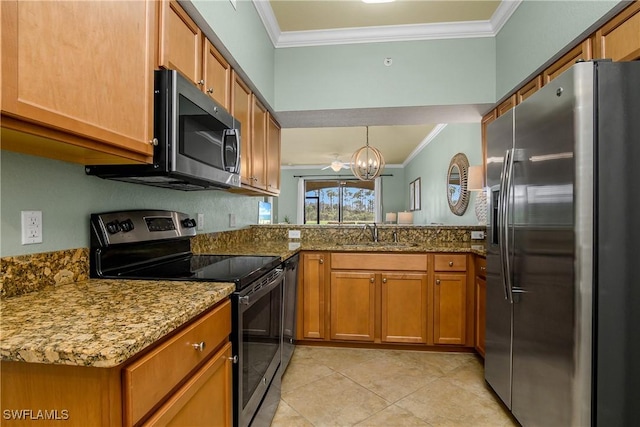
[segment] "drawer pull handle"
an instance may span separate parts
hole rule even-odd
[[[324,262],[324,261],[321,257],[319,260],[319,264],[323,264]]]
[[[232,357],[227,358],[234,364],[237,364],[238,362],[238,357],[239,356],[235,355]]]
[[[382,279],[383,284],[384,283],[387,283],[387,278],[386,277]]]
[[[206,347],[206,343],[203,341],[199,343],[195,343],[191,345],[194,347],[195,351],[196,350],[201,352],[204,351],[205,347]]]
[[[454,264],[453,261],[449,261],[449,265],[451,268]]]
[[[375,279],[374,277],[371,277],[370,280],[371,283],[374,283]]]
[[[441,282],[440,279],[437,279],[436,281],[436,285],[440,285]]]
[[[486,271],[486,267],[483,266],[481,267],[480,268],[481,271]]]

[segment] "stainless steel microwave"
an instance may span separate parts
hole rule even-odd
[[[155,144],[152,164],[138,165],[89,165],[85,167],[86,174],[108,179],[183,190],[225,189],[240,186],[240,124],[223,108],[175,70],[156,70],[155,74],[154,103],[154,139]]]

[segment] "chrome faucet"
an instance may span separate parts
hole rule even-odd
[[[378,229],[376,224],[374,221],[373,226],[370,224],[365,224],[365,230],[368,229],[370,229],[372,241],[374,242],[378,242]]]

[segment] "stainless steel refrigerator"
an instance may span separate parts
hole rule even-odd
[[[615,63],[608,61],[578,63],[487,127],[487,176],[489,212],[487,247],[487,278],[485,379],[522,426],[614,426],[637,425],[640,413],[640,62]]]

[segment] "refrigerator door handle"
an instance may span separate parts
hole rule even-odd
[[[507,288],[507,284],[506,277],[507,275],[505,255],[505,222],[506,218],[505,213],[506,196],[505,198],[508,166],[511,152],[511,150],[506,150],[502,168],[499,192],[497,225],[498,229],[498,242],[500,263],[502,274],[503,287],[505,300],[509,300],[509,294]]]
[[[511,251],[509,243],[509,226],[510,228],[509,220],[511,201],[511,193],[513,185],[513,180],[512,182],[515,153],[515,149],[511,149],[510,152],[507,170],[504,210],[504,220],[503,224],[504,228],[504,255],[506,275],[505,276],[505,287],[508,297],[509,302],[513,304],[513,292],[512,275],[510,261],[510,253]]]

